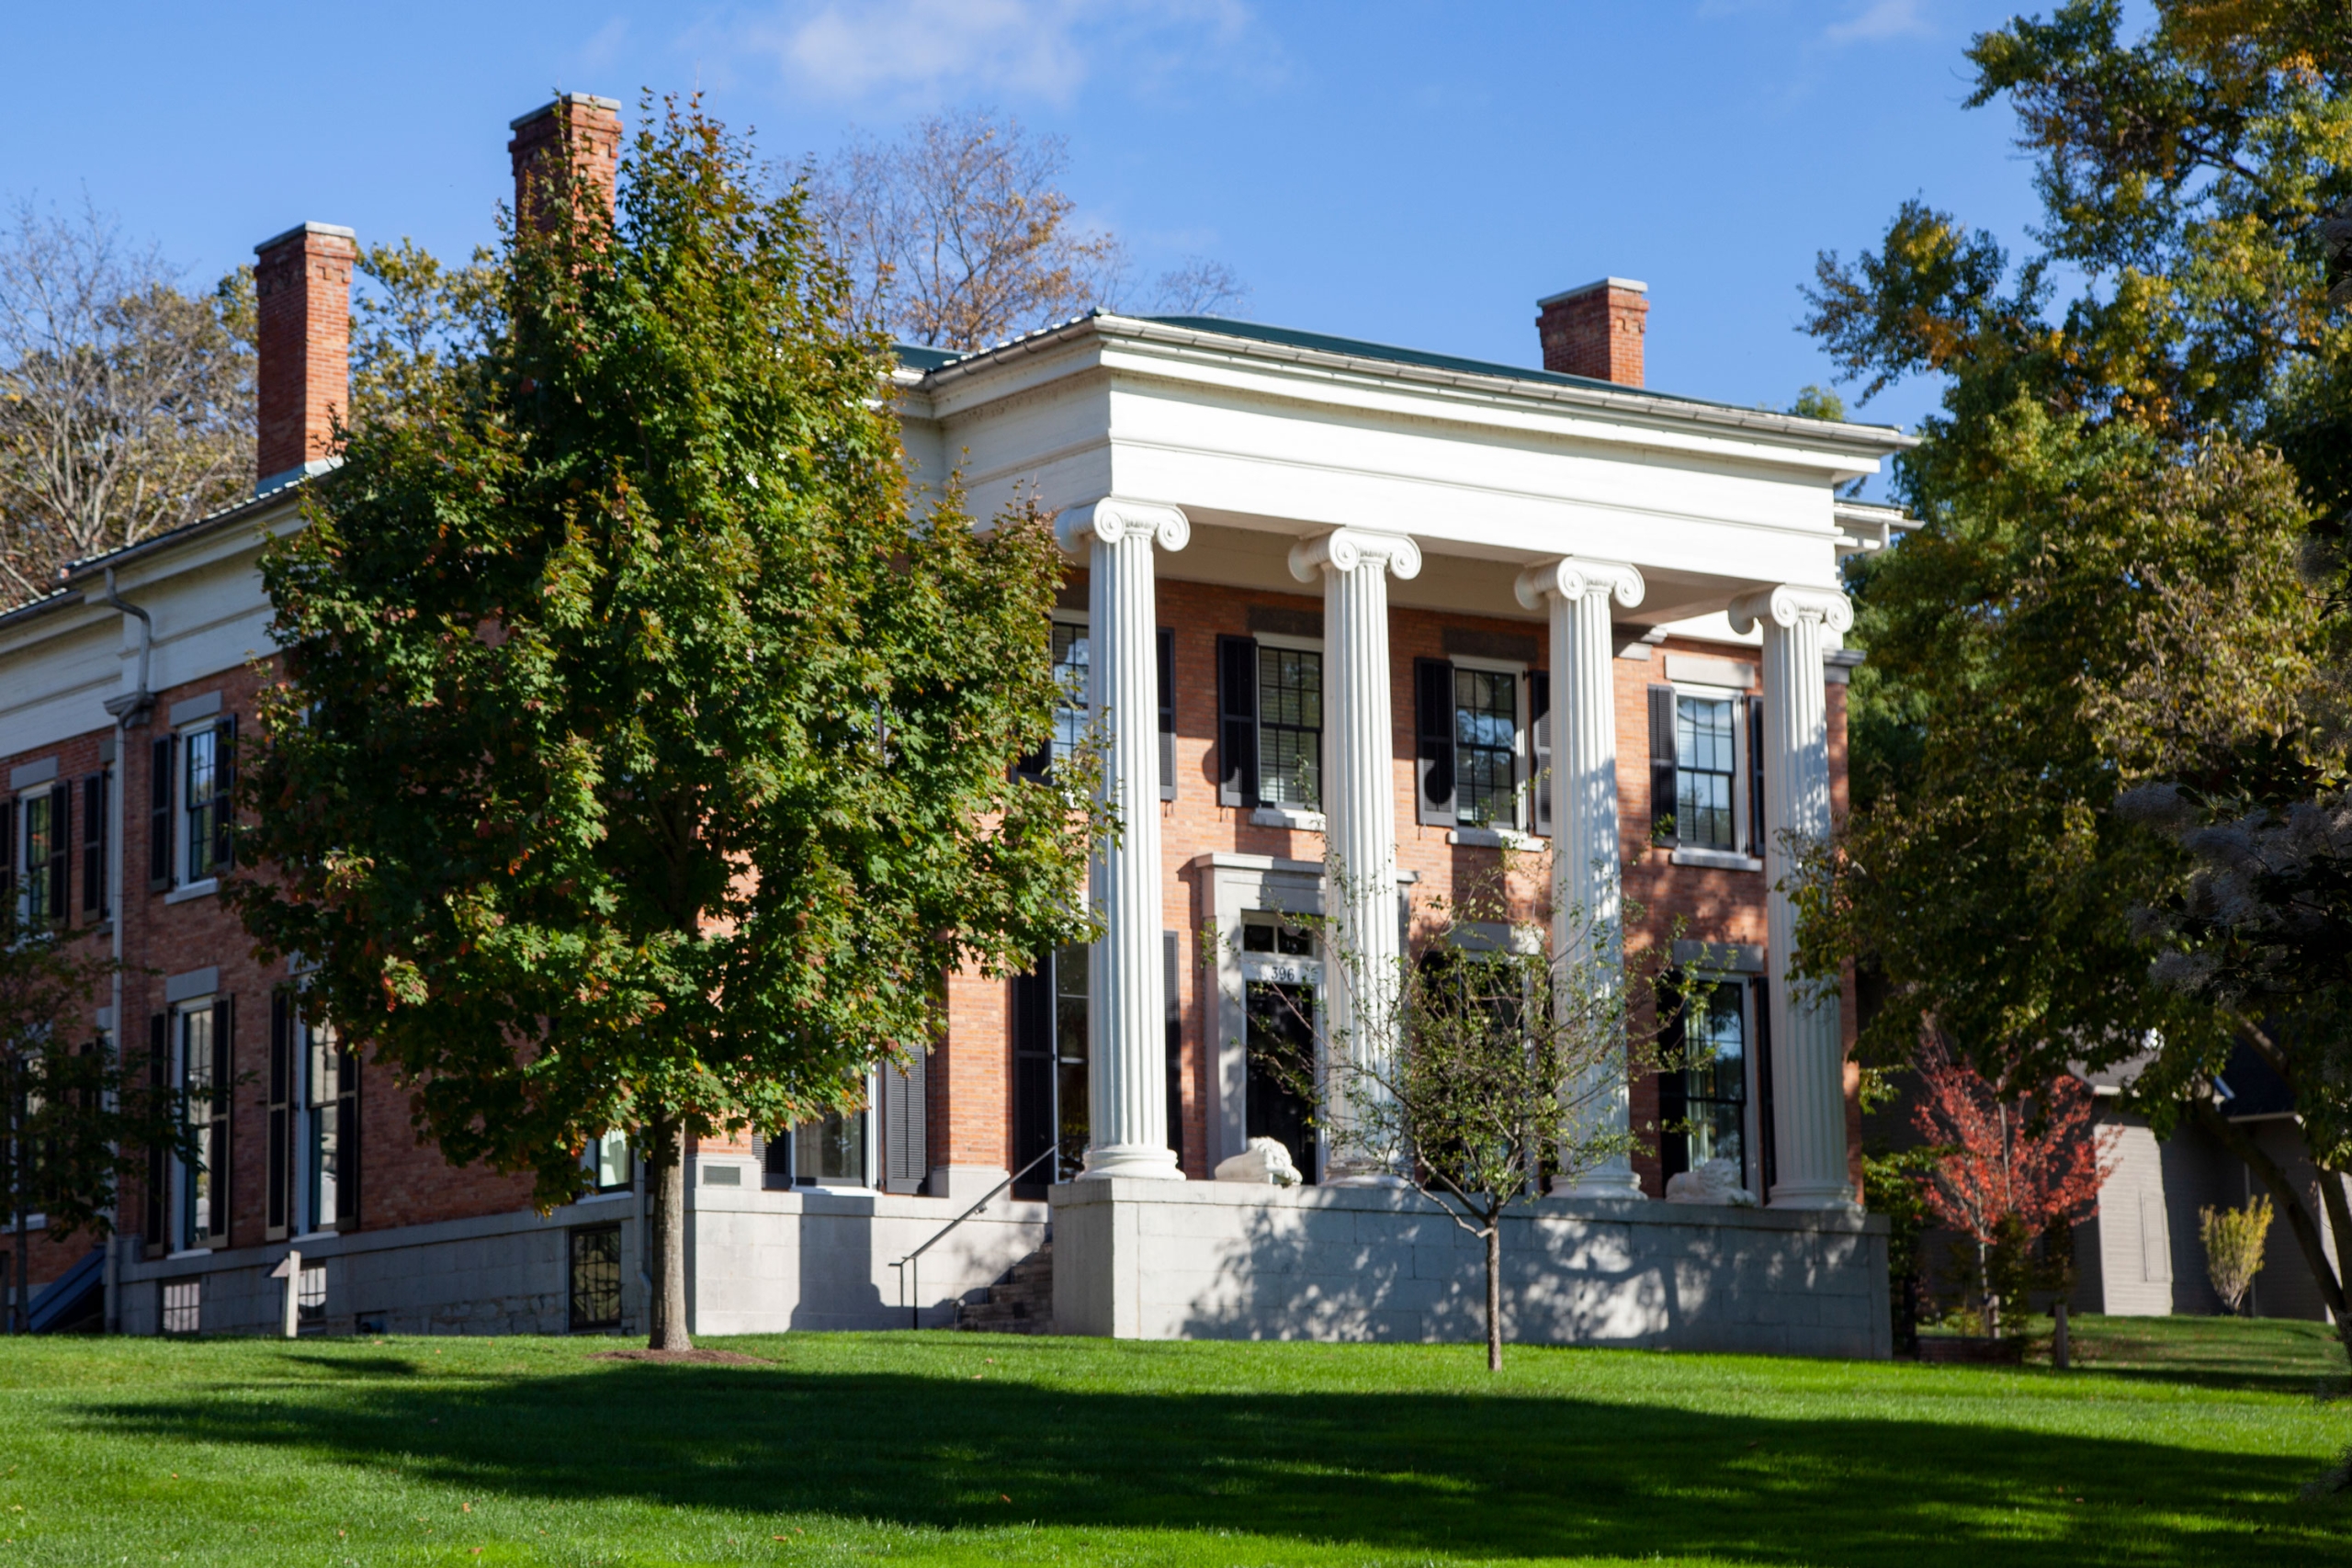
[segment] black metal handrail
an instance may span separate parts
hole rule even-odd
[[[1047,1147],[1017,1171],[1011,1174],[959,1215],[907,1255],[890,1265],[899,1270],[900,1303],[910,1313],[910,1328],[918,1327],[920,1305],[909,1303],[909,1268],[912,1266],[919,1285],[919,1259],[922,1254],[1046,1160],[1058,1154],[1058,1145],[1049,1144]]]

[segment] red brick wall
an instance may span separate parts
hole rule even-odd
[[[101,747],[111,728],[90,731],[54,745],[0,758],[0,803],[9,803],[49,791],[51,784],[35,785],[19,795],[6,788],[6,776],[17,767],[53,756],[58,760],[58,783],[66,784],[70,838],[67,868],[69,893],[68,931],[78,934],[79,943],[102,957],[107,951],[107,936],[93,917],[85,915],[81,853],[83,821],[82,779],[101,767]],[[87,1233],[66,1238],[42,1229],[28,1233],[28,1281],[33,1292],[70,1269],[98,1243]],[[15,1283],[14,1231],[0,1231],[0,1255],[7,1258],[2,1286]],[[103,993],[89,1001],[87,1038],[96,1034],[96,1011],[108,1000]],[[11,847],[10,861],[20,878],[24,868],[15,860],[19,847]],[[5,818],[10,831],[20,831],[14,816]],[[11,882],[12,894],[22,884]]]
[[[124,973],[119,1041],[130,1060],[144,1062],[153,1015],[166,1011],[165,983],[172,976],[212,966],[220,971],[218,995],[233,999],[232,1061],[242,1080],[232,1095],[229,1246],[256,1246],[266,1239],[267,1086],[271,992],[286,979],[283,964],[263,964],[234,911],[218,895],[175,901],[149,886],[152,741],[168,732],[173,704],[219,691],[222,713],[239,719],[241,742],[255,734],[254,697],[264,677],[243,666],[158,692],[150,723],[129,732],[126,755],[114,769],[123,807],[123,887],[115,915],[122,922]],[[480,1168],[452,1168],[431,1146],[420,1146],[410,1121],[409,1100],[384,1066],[370,1062],[362,1069],[361,1227],[373,1228],[510,1211],[528,1201],[528,1179],[501,1177]],[[70,784],[72,924],[103,953],[109,936],[85,914],[80,850],[85,831],[79,780],[95,770],[110,728],[88,732],[65,743],[0,760],[0,770],[55,754],[61,780]],[[85,1237],[69,1244],[38,1243],[32,1252],[37,1280],[59,1273],[93,1244]],[[143,1182],[133,1178],[119,1194],[124,1231],[139,1235],[143,1216]],[[109,1000],[104,985],[87,1002],[92,1016]]]

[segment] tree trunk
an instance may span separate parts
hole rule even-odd
[[[2244,1162],[2263,1183],[2277,1210],[2284,1217],[2331,1314],[2348,1359],[2352,1357],[2352,1312],[2348,1312],[2343,1280],[2327,1258],[2317,1230],[2301,1198],[2278,1165],[2237,1126],[2221,1114],[2211,1101],[2197,1098],[2189,1102],[2193,1117]]]
[[[651,1200],[648,1238],[650,1290],[649,1309],[649,1348],[681,1351],[693,1348],[687,1329],[684,1230],[683,1128],[673,1117],[658,1117],[646,1129],[649,1194]]]
[[[2052,1347],[2052,1363],[2054,1370],[2067,1370],[2070,1366],[2070,1337],[2067,1302],[2063,1295],[2053,1304],[2054,1327]]]
[[[1489,1220],[1485,1231],[1486,1310],[1488,1371],[1492,1372],[1500,1371],[1502,1344],[1499,1314],[1500,1301],[1499,1280],[1500,1264],[1499,1223],[1498,1218]]]

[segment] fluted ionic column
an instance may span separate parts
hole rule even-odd
[[[1333,1075],[1330,1116],[1344,1130],[1355,1112],[1348,1095],[1372,1092],[1365,1072],[1380,1073],[1394,1057],[1402,943],[1397,899],[1393,719],[1386,578],[1412,579],[1420,570],[1420,552],[1410,537],[1344,528],[1294,547],[1288,560],[1293,576],[1306,583],[1320,576],[1324,587],[1323,801],[1327,825],[1325,903],[1336,950],[1327,964],[1327,1010],[1330,1039],[1347,1052],[1357,1071]],[[1393,1183],[1401,1150],[1344,1151],[1334,1158],[1329,1179],[1336,1184]]]
[[[1091,898],[1105,931],[1089,950],[1089,1144],[1080,1178],[1182,1179],[1176,1157],[1166,1143],[1165,999],[1162,949],[1161,847],[1158,781],[1157,623],[1153,547],[1179,550],[1189,541],[1189,521],[1172,507],[1108,500],[1064,513],[1056,524],[1058,541],[1073,555],[1085,548],[1090,569],[1089,713],[1105,737],[1102,795],[1121,827],[1116,842],[1098,845],[1091,871]]]
[[[1526,608],[1549,608],[1551,773],[1548,782],[1553,820],[1552,961],[1558,974],[1573,982],[1609,987],[1622,985],[1622,877],[1611,601],[1629,609],[1641,604],[1646,589],[1639,570],[1626,563],[1566,558],[1522,570],[1516,582],[1517,597]],[[1626,1132],[1630,1120],[1629,1088],[1622,1053],[1594,1063],[1570,1089],[1577,1108],[1577,1139]],[[1552,1182],[1554,1195],[1637,1199],[1642,1193],[1627,1151]],[[1555,998],[1563,1015],[1579,1005],[1564,985]]]
[[[1835,987],[1793,977],[1795,910],[1790,890],[1796,852],[1827,839],[1832,828],[1823,628],[1844,632],[1853,624],[1849,601],[1835,589],[1786,585],[1742,594],[1728,606],[1735,632],[1762,624],[1765,716],[1763,745],[1768,941],[1776,972],[1769,990],[1776,1179],[1767,1198],[1770,1206],[1808,1209],[1851,1208],[1855,1201],[1849,1177],[1843,1049],[1838,996]]]

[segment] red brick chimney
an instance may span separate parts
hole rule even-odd
[[[326,468],[331,455],[334,420],[349,407],[350,280],[357,252],[352,229],[306,222],[256,246],[257,491]]]
[[[558,145],[565,150],[572,175],[600,191],[607,206],[613,200],[622,131],[618,100],[581,94],[567,94],[510,122],[514,136],[508,143],[515,186],[515,210],[519,218],[531,218],[538,212],[538,189],[559,176]]]
[[[1628,279],[1610,277],[1540,299],[1538,321],[1545,369],[1639,389],[1644,383],[1644,341],[1647,310],[1646,284]]]

